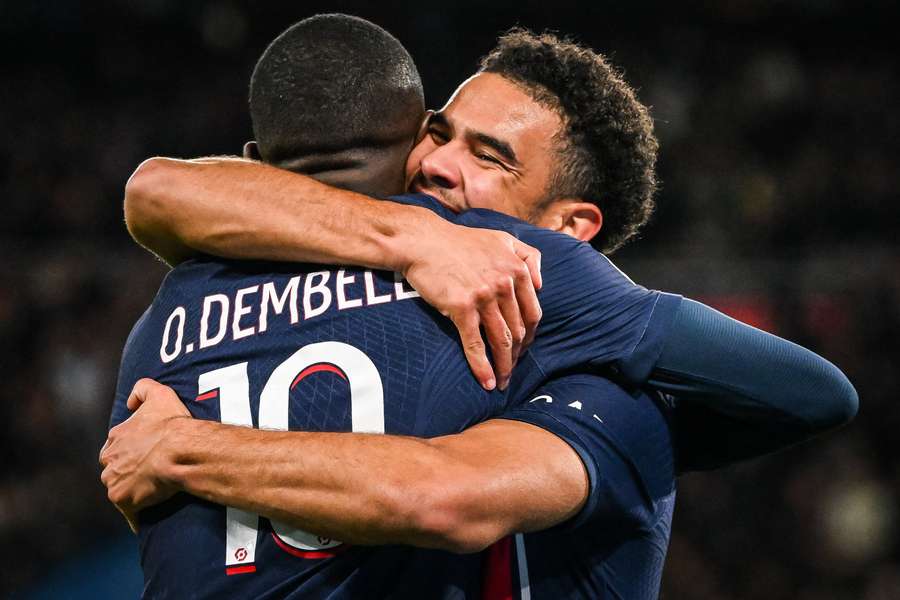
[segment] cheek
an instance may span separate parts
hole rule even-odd
[[[502,178],[495,173],[481,169],[472,169],[465,181],[465,192],[468,206],[475,208],[485,208],[508,214],[514,214],[510,205],[510,192]]]

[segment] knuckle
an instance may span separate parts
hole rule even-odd
[[[468,351],[475,352],[479,352],[484,350],[484,345],[483,341],[479,338],[474,338],[469,340],[464,343],[464,348]]]
[[[464,312],[464,304],[458,300],[452,299],[447,301],[446,306],[446,313],[455,321],[459,318],[460,314]]]
[[[492,297],[494,292],[493,287],[487,284],[481,284],[474,289],[472,297],[475,303],[479,303],[484,301]]]
[[[447,308],[452,314],[459,315],[468,311],[473,307],[474,301],[471,294],[462,294],[448,299],[447,304]]]

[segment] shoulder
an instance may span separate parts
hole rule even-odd
[[[484,209],[472,209],[459,215],[456,223],[464,225],[502,230],[539,250],[542,255],[542,273],[546,290],[552,289],[559,284],[571,290],[571,283],[576,282],[590,292],[596,291],[599,287],[608,287],[644,289],[638,286],[607,257],[593,248],[590,244],[563,233],[528,223],[507,215]]]
[[[567,375],[548,382],[540,388],[539,394],[552,398],[557,397],[562,400],[575,399],[579,411],[589,412],[592,418],[614,434],[622,446],[638,446],[646,440],[645,432],[652,429],[668,440],[670,432],[669,418],[671,409],[652,393],[639,390],[629,390],[610,380],[599,375],[581,373]],[[536,403],[534,397],[530,403]]]
[[[455,221],[459,224],[468,226],[503,230],[521,240],[540,249],[547,248],[554,249],[559,248],[574,249],[580,246],[590,249],[589,245],[576,239],[571,236],[526,222],[512,216],[487,209],[475,208],[456,215]]]
[[[426,208],[436,213],[443,218],[455,222],[459,216],[445,207],[435,198],[426,194],[418,193],[405,194],[392,196],[385,199],[397,203]]]
[[[674,463],[670,426],[664,407],[644,392],[629,392],[611,381],[592,374],[571,374],[551,381],[541,386],[529,401],[507,412],[504,417],[528,422],[552,432],[568,443],[581,458],[589,479],[589,494],[582,511],[568,525],[574,528],[598,519],[608,526],[624,527],[631,530],[650,528],[662,515],[661,508],[674,490]]]
[[[170,271],[165,278],[155,301],[162,302],[168,297],[189,293],[198,288],[210,288],[223,285],[229,286],[238,285],[244,280],[257,280],[261,277],[268,276],[274,277],[289,276],[321,270],[326,267],[301,263],[292,263],[256,260],[236,260],[205,256],[185,261]]]

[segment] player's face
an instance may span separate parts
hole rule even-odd
[[[503,77],[492,73],[483,73],[472,77],[460,86],[443,109],[429,117],[424,137],[414,148],[407,161],[406,174],[407,188],[411,191],[429,193],[450,209],[457,212],[471,208],[487,208],[524,219],[531,217],[533,210],[546,196],[556,152],[554,138],[563,123],[555,112],[537,103],[522,89]]]

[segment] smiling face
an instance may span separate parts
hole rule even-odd
[[[491,73],[480,73],[467,80],[458,88],[445,107],[429,118],[424,136],[409,155],[406,168],[406,182],[410,191],[427,193],[455,212],[473,208],[487,208],[527,220],[547,198],[552,171],[556,163],[557,147],[556,137],[562,126],[562,121],[556,112],[534,101],[523,89],[502,76]]]

